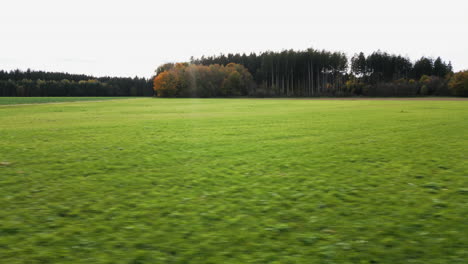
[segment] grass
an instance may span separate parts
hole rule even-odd
[[[468,105],[466,101],[371,101],[200,99],[147,99],[0,107],[0,259],[5,263],[361,263],[465,263],[468,258],[468,161]]]
[[[0,105],[24,104],[26,104],[50,103],[65,102],[86,101],[96,101],[109,100],[122,99],[126,99],[129,97],[0,97]]]

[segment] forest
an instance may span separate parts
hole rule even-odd
[[[154,80],[154,88],[158,96],[163,97],[215,97],[238,96],[244,96],[251,95],[255,85],[251,74],[243,65],[230,63],[225,66],[217,64],[212,64],[208,66],[184,63],[178,63],[174,65],[169,65],[156,76]]]
[[[98,78],[91,76],[79,74],[59,73],[55,72],[33,71],[29,70],[25,71],[16,70],[12,71],[6,71],[0,70],[0,96],[40,97],[43,96],[151,96],[154,94],[151,80],[143,78],[100,77]]]
[[[269,51],[260,53],[219,55],[197,58],[191,58],[189,62],[175,63],[167,63],[158,67],[151,78],[96,77],[84,75],[26,70],[0,71],[0,96],[134,96],[189,97],[310,97],[322,96],[333,97],[356,96],[386,97],[425,96],[468,96],[467,71],[454,73],[451,63],[439,58],[423,57],[413,62],[407,57],[380,51],[365,55],[362,51],[349,58],[344,52],[332,52],[324,50],[306,49],[308,50],[284,50],[280,52]]]
[[[256,85],[249,95],[256,96],[275,97],[292,96],[296,97],[307,96],[425,96],[429,95],[440,96],[457,95],[449,90],[449,81],[453,73],[451,63],[443,61],[440,57],[435,59],[423,57],[413,63],[409,58],[384,52],[378,51],[366,56],[362,52],[349,59],[344,53],[321,50],[308,49],[303,51],[285,50],[281,52],[265,52],[258,55],[254,53],[248,54],[232,54],[207,57],[196,59],[192,58],[190,63],[204,65],[237,63],[245,66],[253,76]]]

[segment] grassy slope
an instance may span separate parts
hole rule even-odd
[[[179,99],[142,99],[94,103],[0,107],[0,180],[0,258],[7,263],[466,263],[468,242],[466,218],[468,214],[468,106],[467,102],[421,101],[342,101]]]
[[[121,99],[125,99],[130,97],[0,97],[0,105],[24,104],[50,103],[61,102],[65,102],[86,101],[99,101],[104,100]]]

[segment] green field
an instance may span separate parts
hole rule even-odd
[[[321,263],[468,263],[468,101],[294,100],[216,99],[146,99],[15,106],[0,106],[0,263],[9,263]]]
[[[64,102],[87,101],[99,101],[106,100],[125,99],[129,97],[0,97],[0,105],[24,104],[50,103]]]

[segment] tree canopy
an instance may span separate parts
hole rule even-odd
[[[25,71],[16,70],[12,71],[6,71],[0,70],[0,96],[153,96],[151,80],[143,78],[97,77],[79,74],[74,74],[54,72],[34,71],[29,70]]]
[[[213,64],[208,66],[184,63],[178,63],[171,66],[167,64],[164,68],[154,79],[154,89],[158,96],[165,97],[215,97],[238,96],[245,96],[253,94],[254,85],[252,76],[246,68],[240,64],[230,63],[225,66],[217,64]]]
[[[230,53],[198,58],[191,58],[189,62],[163,64],[156,69],[152,78],[148,79],[142,78],[97,77],[87,75],[26,70],[0,71],[0,96],[151,96],[155,94],[162,97],[217,97],[240,96],[273,97],[331,96],[419,96],[432,95],[441,96],[465,94],[461,88],[459,79],[454,79],[449,89],[450,78],[462,78],[463,73],[453,77],[452,65],[441,58],[422,57],[414,62],[404,56],[377,51],[367,55],[360,51],[349,59],[345,53],[311,49],[303,50],[285,50],[277,52],[270,51],[250,54]]]
[[[251,73],[255,86],[240,94],[254,96],[353,96],[357,95],[372,96],[407,96],[430,95],[450,95],[447,84],[453,72],[451,64],[444,61],[439,57],[435,60],[423,57],[413,63],[409,58],[402,56],[380,51],[374,52],[366,56],[362,51],[349,59],[344,53],[322,50],[308,49],[306,50],[284,50],[280,52],[268,52],[244,54],[232,54],[194,58],[183,65],[200,65],[208,67],[216,67],[225,66],[231,63],[242,65]],[[199,92],[189,95],[185,93],[183,96],[200,96],[204,97],[212,95],[219,96],[226,96],[225,89],[220,86],[208,88],[197,88],[205,91],[212,89],[211,93],[203,93]],[[156,76],[175,67],[175,64],[170,63],[160,66],[156,71]],[[198,83],[210,82],[203,79],[204,74],[201,74]],[[182,93],[170,96],[182,96]],[[169,76],[161,76],[161,80]],[[164,92],[159,95],[164,97]]]
[[[466,70],[454,74],[449,83],[449,88],[455,96],[468,96],[468,70]]]

